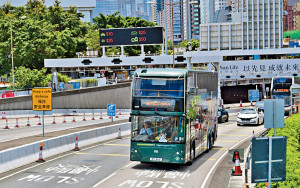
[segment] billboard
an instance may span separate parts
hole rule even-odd
[[[163,44],[163,31],[162,27],[146,27],[142,28],[128,28],[106,29],[101,29],[100,32],[100,46],[111,46],[132,45],[153,44]]]

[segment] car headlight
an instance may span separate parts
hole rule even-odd
[[[241,121],[242,120],[238,117],[237,116],[237,121]]]

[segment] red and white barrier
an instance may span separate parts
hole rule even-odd
[[[75,142],[75,146],[73,150],[75,151],[79,151],[80,150],[78,146],[78,137],[76,136]]]
[[[65,113],[64,116],[63,123],[66,123]]]
[[[27,120],[27,126],[30,126],[29,117]],[[39,116],[39,118],[40,118],[40,117]]]
[[[242,107],[242,100],[240,100],[240,107]]]
[[[94,115],[94,111],[92,114],[92,120],[95,120]]]
[[[45,143],[41,143],[40,146],[39,157],[37,161],[35,162],[45,162],[45,160],[43,158],[42,152],[44,144]]]
[[[76,122],[74,113],[73,115],[73,119],[72,122]]]
[[[4,129],[9,129],[8,124],[8,120],[6,118],[6,125]]]
[[[18,118],[16,118],[16,123],[15,127],[18,128],[19,128],[18,122]]]
[[[100,118],[98,119],[103,119],[102,114],[102,112],[100,112]]]
[[[41,125],[41,120],[39,116],[38,123],[37,125]]]
[[[122,115],[121,109],[119,109],[119,114],[117,115]]]
[[[55,114],[53,117],[53,121],[52,124],[56,124],[55,118]]]
[[[85,113],[84,112],[83,121],[86,121]]]
[[[6,119],[6,115],[5,112],[2,112],[2,119]]]

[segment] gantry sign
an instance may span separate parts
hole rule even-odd
[[[128,28],[106,29],[101,29],[100,32],[100,46],[112,46],[133,45],[154,44],[163,44],[163,31],[162,27],[143,27],[139,28]]]

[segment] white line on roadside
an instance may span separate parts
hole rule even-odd
[[[238,145],[251,137],[253,136],[251,135],[249,135],[249,136],[245,138],[239,142],[237,143],[226,151],[216,162],[212,168],[211,168],[206,177],[204,181],[201,186],[201,188],[204,188],[209,178],[214,170],[221,160],[223,160],[224,156],[225,157],[229,150],[233,149],[234,148]],[[260,131],[258,132],[262,132],[266,130],[264,129]]]
[[[99,182],[92,187],[96,187],[102,183],[116,174],[117,173],[114,173],[112,174]]]
[[[134,162],[132,162],[127,165],[124,167],[126,168],[132,165]]]
[[[54,161],[61,158],[71,155],[75,153],[84,151],[95,147],[109,143],[116,141],[118,140],[111,140],[112,141],[108,141],[108,142],[96,145],[83,149],[80,151],[73,152],[68,154],[63,155],[56,158],[54,158],[50,160],[48,160],[44,163],[40,163],[38,164],[27,168],[14,173],[4,177],[0,178],[0,181],[2,181],[2,180],[10,177],[25,171],[30,169],[34,168],[43,164],[46,164],[52,161]],[[127,139],[126,137],[122,139]],[[119,140],[121,139],[117,139]]]

